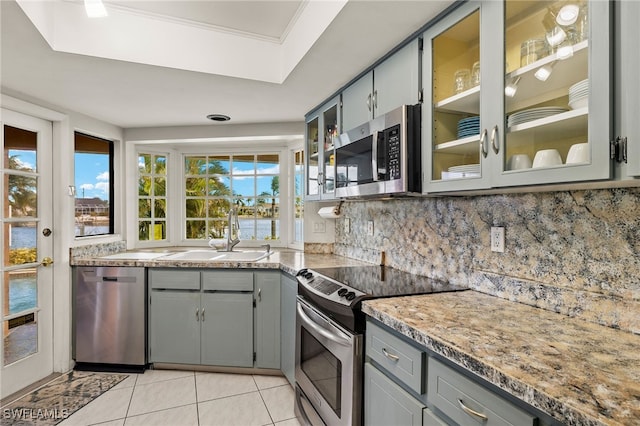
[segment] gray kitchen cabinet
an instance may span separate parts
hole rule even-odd
[[[254,292],[255,304],[255,349],[256,355],[255,366],[259,368],[281,369],[280,352],[280,327],[281,319],[280,314],[281,288],[280,271],[257,271],[255,274],[255,288]]]
[[[305,125],[306,178],[306,192],[305,199],[311,201],[335,199],[335,140],[343,129],[341,122],[341,115],[340,96],[337,96],[314,111],[305,116]]]
[[[295,364],[295,331],[296,311],[297,281],[292,277],[282,272],[281,277],[281,302],[280,337],[281,347],[280,351],[281,361],[281,370],[292,386],[295,384],[294,370]]]
[[[157,362],[189,364],[200,364],[200,323],[198,319],[200,307],[200,293],[181,291],[177,292],[167,291],[151,291],[151,297],[149,331],[149,362]]]
[[[201,349],[200,364],[209,365],[241,367],[253,367],[253,293],[223,292],[207,293],[202,293],[200,318],[201,330]]]
[[[250,271],[209,270],[165,268],[150,268],[149,273],[150,302],[149,315],[149,360],[153,363],[199,364],[238,367],[253,367],[254,353],[254,273]]]
[[[537,424],[537,417],[523,410],[477,383],[472,381],[456,371],[437,360],[429,357],[428,366],[430,373],[428,383],[428,400],[439,410],[445,414],[457,424],[481,424],[485,426],[506,426],[510,425],[521,426]]]
[[[389,379],[381,372],[369,363],[366,363],[364,368],[365,392],[364,423],[368,426],[386,426],[390,425],[403,426],[423,426],[422,412],[427,407],[422,403],[412,397],[405,391]]]
[[[485,189],[501,187],[606,180],[612,177],[613,169],[609,154],[612,126],[611,121],[611,29],[610,20],[612,7],[610,2],[587,2],[580,8],[575,24],[558,24],[553,12],[566,4],[562,1],[547,2],[509,0],[502,2],[472,1],[465,3],[425,31],[423,59],[424,104],[423,109],[423,192],[430,193]],[[537,36],[546,32],[562,32],[563,41],[552,48]],[[584,159],[572,154],[579,144],[587,144]],[[550,72],[547,79],[543,80],[543,71]],[[547,155],[548,160],[538,161],[542,156]]]
[[[421,58],[420,40],[416,38],[384,60],[371,71],[367,73],[342,91],[342,110],[343,130],[349,130],[404,104],[416,104],[420,101]]]

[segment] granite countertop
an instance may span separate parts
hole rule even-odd
[[[640,336],[473,291],[380,299],[362,302],[364,312],[436,353],[449,359],[509,393],[566,424],[575,425],[627,425],[640,423]]]
[[[236,268],[259,269],[279,269],[294,276],[301,268],[311,268],[369,265],[369,263],[331,254],[316,254],[304,253],[299,251],[274,249],[274,253],[266,258],[258,261],[222,261],[166,260],[161,258],[128,260],[124,259],[109,259],[93,256],[71,258],[70,262],[71,266],[126,266],[149,267],[180,267],[203,268]],[[174,249],[164,249],[168,255]],[[185,248],[175,249],[185,251]],[[139,252],[139,250],[131,252]]]

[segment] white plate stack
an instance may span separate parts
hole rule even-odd
[[[588,106],[589,86],[589,82],[587,78],[575,84],[570,87],[568,92],[569,100],[568,104],[570,108],[575,110],[581,108]]]
[[[508,127],[510,127],[527,122],[544,118],[554,115],[566,112],[569,109],[561,107],[541,107],[524,110],[514,113],[508,116],[507,123]]]
[[[442,179],[468,178],[471,177],[480,177],[480,164],[469,164],[467,165],[453,166],[449,168],[447,172],[442,172]]]

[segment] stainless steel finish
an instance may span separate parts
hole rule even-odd
[[[482,155],[486,158],[488,154],[488,147],[486,146],[487,138],[487,133],[488,133],[486,129],[483,129],[480,140],[480,148]]]
[[[47,267],[52,264],[54,263],[53,259],[49,257],[44,257],[41,262],[41,265],[45,267]]]
[[[496,124],[492,130],[491,139],[492,148],[497,155],[499,151],[499,144],[497,141],[497,137],[498,127]]]
[[[195,312],[196,320],[198,323],[200,319],[199,318],[199,309],[197,308]]]
[[[297,384],[308,400],[296,399],[297,412],[304,410],[308,415],[310,410],[305,408],[305,402],[310,403],[318,414],[326,424],[338,426],[345,425],[360,425],[362,418],[362,368],[363,364],[362,343],[363,336],[359,334],[352,334],[343,328],[302,299],[298,297],[296,324],[296,339],[295,376]],[[328,351],[340,361],[342,367],[340,379],[341,384],[340,397],[341,416],[339,418],[301,367],[301,356],[302,346],[301,338],[303,329],[311,335]],[[311,424],[319,424],[312,421]]]
[[[375,130],[373,133],[372,146],[372,177],[374,182],[379,181],[378,170],[378,164],[377,160],[378,154],[378,135],[379,131]]]
[[[374,90],[373,95],[373,107],[376,108],[377,108],[377,90]]]
[[[204,323],[205,319],[205,309],[203,308],[201,312],[201,319]]]
[[[258,301],[261,302],[261,288],[259,288],[258,291]]]
[[[394,354],[389,354],[391,353],[387,352],[386,348],[382,348],[382,351],[385,356],[386,357],[394,361],[398,361],[400,359],[399,356],[398,356]]]
[[[465,413],[482,421],[484,421],[489,420],[487,416],[466,406],[461,399],[456,400],[458,401],[460,407]]]
[[[368,94],[367,98],[367,102],[366,102],[368,110],[369,111],[373,110],[372,109],[372,95],[370,94]]]
[[[295,402],[294,411],[298,419],[302,420],[302,424],[305,426],[309,425],[314,426],[324,426],[325,424],[320,417],[313,407],[312,403],[309,400],[300,389],[300,388],[296,386],[295,393]]]
[[[406,159],[408,154],[407,141],[407,117],[406,106],[402,106],[378,117],[356,128],[341,134],[336,143],[336,153],[341,148],[351,143],[362,139],[367,135],[373,135],[372,148],[377,150],[377,139],[375,139],[375,135],[380,132],[399,124],[401,129],[401,134],[400,157]],[[406,180],[407,174],[406,161],[401,161],[401,179],[382,181],[377,181],[377,164],[373,170],[374,182],[352,186],[336,187],[335,193],[337,197],[363,197],[375,195],[399,193],[407,192],[407,184]]]
[[[74,312],[73,326],[76,362],[137,365],[146,365],[146,296],[145,269],[141,267],[76,267],[74,271]]]
[[[235,208],[231,208],[228,213],[227,236],[226,245],[224,249],[218,250],[227,252],[232,251],[235,246],[240,243],[240,240],[237,233],[240,227],[239,222],[237,210]]]

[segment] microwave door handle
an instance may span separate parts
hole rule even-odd
[[[379,181],[378,170],[378,163],[377,159],[378,151],[378,131],[373,131],[372,148],[372,161],[371,159],[372,167],[372,178],[374,182]]]
[[[298,302],[297,308],[298,316],[302,321],[305,325],[315,332],[332,341],[340,345],[345,346],[350,346],[350,342],[347,340],[333,334],[328,331],[317,324],[310,318],[306,314],[302,305]]]

